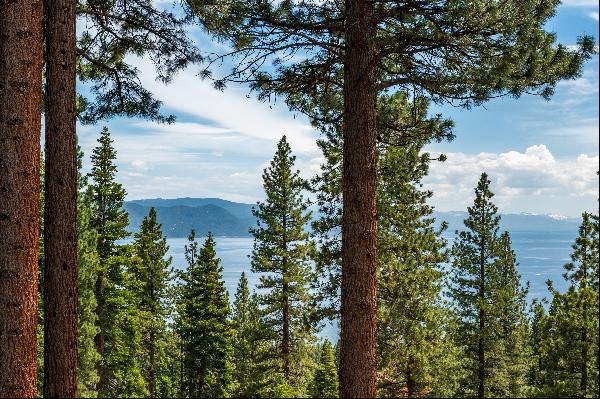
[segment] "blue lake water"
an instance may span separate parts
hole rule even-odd
[[[524,282],[530,281],[529,299],[546,297],[548,293],[545,281],[549,279],[553,280],[556,288],[562,291],[567,287],[562,277],[563,265],[570,261],[571,246],[578,232],[537,232],[515,231],[510,233],[519,264],[518,268]],[[233,300],[235,292],[241,273],[245,270],[251,287],[255,287],[258,283],[258,276],[250,271],[250,256],[253,242],[252,238],[238,238],[216,237],[216,250],[224,270],[223,277],[231,300]],[[173,258],[172,265],[179,270],[185,268],[184,247],[187,243],[187,238],[171,238],[167,240],[170,247],[169,253]],[[338,333],[337,323],[333,323],[324,328],[320,336],[329,338],[333,342],[337,341]],[[453,237],[449,236],[445,238],[451,239]],[[203,243],[203,238],[198,240]]]

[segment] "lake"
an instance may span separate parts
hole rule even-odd
[[[551,279],[557,289],[564,291],[567,283],[562,279],[563,265],[570,261],[571,246],[577,235],[577,231],[565,233],[561,232],[542,232],[512,231],[511,236],[519,264],[518,268],[524,282],[530,281],[529,300],[536,298],[541,298],[548,295],[546,280]],[[251,289],[258,284],[258,276],[250,271],[250,261],[249,256],[252,250],[253,238],[245,238],[216,237],[216,251],[223,267],[223,277],[232,302],[241,273],[245,270]],[[184,238],[167,238],[170,247],[169,253],[173,258],[172,265],[179,270],[187,266],[184,256],[184,247],[188,241]],[[337,322],[325,327],[319,336],[326,337],[334,342],[338,340],[338,333]],[[449,235],[444,238],[451,240],[453,236]],[[203,243],[204,238],[199,238],[199,242]]]

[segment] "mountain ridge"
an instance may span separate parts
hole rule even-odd
[[[133,200],[125,202],[125,208],[130,216],[130,232],[137,232],[144,216],[148,214],[150,208],[155,207],[158,216],[158,220],[163,226],[163,231],[167,237],[187,237],[193,228],[199,236],[204,236],[210,231],[213,235],[221,237],[250,237],[249,228],[257,224],[252,214],[252,208],[254,204],[241,203],[217,198],[200,198],[184,197],[182,198],[154,198]],[[501,229],[511,231],[547,231],[562,232],[571,231],[576,232],[580,222],[580,218],[570,218],[554,214],[544,215],[526,213],[512,214],[501,214]],[[448,232],[464,229],[463,221],[467,216],[466,211],[433,211],[437,227],[445,220],[448,224]],[[315,211],[314,217],[318,216]]]

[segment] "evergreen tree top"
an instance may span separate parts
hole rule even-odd
[[[104,126],[98,139],[98,144],[94,149],[91,156],[92,168],[88,176],[92,179],[89,188],[93,198],[91,205],[93,212],[93,227],[97,229],[99,234],[98,249],[102,259],[107,259],[116,241],[130,235],[126,229],[129,223],[128,218],[128,213],[123,209],[126,193],[122,185],[116,181],[117,167],[115,163],[116,157],[116,152],[108,129]]]
[[[373,3],[373,15],[370,19],[371,43],[374,49],[373,59],[376,64],[377,91],[393,88],[414,92],[415,96],[427,96],[436,101],[448,101],[467,107],[501,96],[519,96],[525,93],[533,93],[548,98],[559,80],[577,78],[581,73],[581,66],[595,51],[594,38],[587,36],[579,37],[577,50],[557,43],[555,33],[545,31],[546,22],[554,15],[559,1],[516,0],[500,1],[475,0],[427,1],[405,1],[382,0]],[[214,3],[201,0],[187,0],[189,10],[210,34],[231,45],[232,50],[208,56],[204,76],[213,78],[212,68],[227,60],[233,63],[233,70],[215,78],[215,87],[222,89],[229,82],[250,82],[261,98],[268,99],[273,95],[283,95],[292,109],[307,113],[317,120],[323,116],[331,122],[341,117],[338,111],[334,115],[320,114],[314,109],[325,108],[338,96],[343,85],[343,69],[347,47],[343,34],[350,18],[343,2],[332,0],[285,1],[271,0],[227,0]]]
[[[565,273],[563,274],[564,278],[574,286],[581,288],[590,287],[598,291],[599,261],[599,220],[597,215],[586,212],[582,216],[582,222],[579,228],[579,235],[572,246],[571,262],[564,265]]]
[[[497,237],[501,217],[498,214],[498,208],[491,200],[494,195],[490,189],[491,182],[484,171],[481,176],[475,189],[475,197],[473,205],[468,207],[468,217],[464,222],[465,226],[471,231],[465,234],[475,242],[482,240],[495,240]]]
[[[94,148],[91,156],[92,164],[91,176],[96,180],[105,179],[113,179],[117,171],[117,168],[114,162],[117,158],[117,154],[113,146],[113,141],[110,136],[110,132],[106,126],[104,126],[101,131],[100,136],[97,141],[98,142],[98,146]]]

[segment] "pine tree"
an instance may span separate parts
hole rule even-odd
[[[278,143],[276,153],[268,168],[264,169],[263,178],[266,201],[258,203],[252,212],[257,219],[257,227],[250,230],[254,238],[254,246],[251,263],[253,273],[261,273],[259,289],[264,290],[264,294],[259,295],[265,322],[277,335],[281,372],[288,383],[294,387],[302,386],[295,381],[301,377],[301,370],[292,372],[292,364],[299,365],[302,360],[293,357],[299,354],[304,341],[311,333],[312,316],[309,307],[311,296],[309,285],[311,278],[308,260],[312,246],[304,229],[311,215],[306,212],[308,203],[301,194],[305,184],[298,171],[293,170],[295,159],[285,136]]]
[[[573,246],[572,261],[566,264],[564,277],[570,285],[565,293],[561,293],[554,289],[550,280],[548,283],[552,297],[548,314],[544,317],[541,331],[538,338],[542,343],[538,350],[541,361],[535,370],[537,394],[541,396],[564,396],[595,397],[599,396],[598,385],[599,312],[598,269],[599,260],[598,249],[598,216],[584,213],[578,236]]]
[[[216,255],[214,238],[210,233],[199,251],[194,230],[188,238],[189,244],[185,248],[185,254],[188,265],[188,269],[180,274],[178,329],[182,341],[183,363],[183,379],[182,394],[188,397],[223,397],[229,395],[232,376],[232,342],[233,330],[229,318],[231,313],[226,289],[222,277],[222,267]]]
[[[491,297],[493,317],[497,320],[498,328],[496,341],[501,347],[496,353],[492,353],[489,362],[495,366],[490,379],[490,387],[494,396],[501,397],[522,397],[525,393],[530,355],[530,349],[527,341],[529,333],[526,313],[528,286],[523,287],[521,283],[521,277],[517,270],[516,256],[513,250],[510,236],[508,232],[503,232],[500,236],[496,248],[497,263],[490,272],[497,274],[492,276],[493,284]]]
[[[40,137],[41,124],[40,111],[42,107],[43,15],[40,1],[25,1],[17,3],[0,2],[0,74],[2,81],[0,85],[0,272],[0,387],[1,394],[8,397],[36,397],[36,326],[38,319],[38,266]]]
[[[147,384],[142,371],[144,364],[143,354],[146,324],[141,309],[141,302],[138,292],[139,285],[135,274],[131,271],[137,268],[136,263],[140,261],[136,255],[134,247],[130,245],[121,245],[110,259],[104,292],[105,296],[105,308],[108,321],[106,326],[104,346],[105,350],[101,362],[102,366],[101,385],[104,377],[104,385],[98,389],[98,397],[141,397],[148,396]]]
[[[132,263],[133,269],[131,271],[137,287],[136,296],[140,303],[139,308],[146,325],[144,330],[144,355],[144,373],[148,383],[149,397],[163,397],[164,393],[157,390],[157,381],[162,380],[164,371],[160,366],[163,362],[163,357],[168,356],[163,351],[165,343],[165,335],[169,310],[169,286],[171,278],[170,264],[172,259],[166,256],[169,248],[157,219],[156,209],[151,208],[148,216],[144,217],[139,232],[135,234],[133,245],[138,261]]]
[[[274,335],[263,322],[260,316],[258,298],[255,293],[250,293],[248,282],[245,272],[242,272],[233,304],[233,315],[232,319],[234,332],[233,347],[233,363],[235,367],[233,374],[233,385],[232,396],[245,398],[261,396],[267,388],[272,377],[272,366],[270,339]]]
[[[98,372],[100,379],[98,386],[98,392],[100,396],[105,396],[108,388],[107,383],[108,376],[104,369],[107,365],[107,360],[114,357],[106,353],[107,331],[118,317],[113,313],[119,310],[120,302],[117,293],[121,290],[117,286],[119,280],[122,280],[123,264],[123,259],[116,259],[124,250],[116,242],[127,237],[128,216],[123,207],[125,196],[125,191],[121,185],[115,181],[117,170],[115,163],[116,155],[108,129],[103,127],[98,142],[98,146],[94,149],[91,157],[92,163],[92,169],[89,175],[91,180],[90,187],[92,198],[91,204],[92,214],[92,221],[91,226],[98,232],[97,248],[99,259],[99,266],[95,289],[99,331],[95,339],[98,352],[103,359],[98,364]],[[108,291],[112,291],[118,297],[110,298]],[[108,301],[116,305],[113,309],[109,309]]]
[[[531,358],[527,375],[528,388],[527,397],[538,397],[544,386],[545,375],[547,339],[548,337],[546,326],[548,317],[543,304],[545,300],[540,301],[534,298],[530,307],[529,345],[531,353]]]
[[[344,201],[341,311],[341,389],[344,396],[375,396],[376,374],[375,336],[376,332],[376,170],[377,117],[376,102],[378,94],[388,90],[407,91],[417,96],[424,95],[439,101],[447,100],[466,107],[480,104],[494,97],[508,95],[517,96],[532,91],[550,98],[558,79],[578,77],[582,62],[594,52],[594,39],[587,37],[580,40],[581,47],[575,52],[555,43],[555,35],[544,30],[545,24],[554,13],[557,3],[516,0],[499,2],[454,0],[445,2],[352,0],[247,2],[243,0],[230,0],[219,6],[200,0],[188,0],[189,8],[209,33],[229,44],[228,50],[210,56],[205,76],[213,77],[210,66],[226,64],[234,68],[215,80],[215,87],[222,89],[229,82],[249,82],[262,100],[282,95],[291,109],[310,115],[316,124],[343,120],[343,197]],[[328,100],[336,96],[343,98],[343,107],[322,117],[314,108],[328,107]]]
[[[463,222],[468,230],[457,232],[457,239],[452,249],[453,257],[453,273],[450,293],[456,304],[462,321],[461,342],[467,346],[467,356],[471,363],[470,369],[474,374],[464,383],[468,392],[475,392],[480,399],[494,392],[488,381],[494,365],[486,357],[498,349],[495,337],[496,325],[492,307],[492,291],[494,287],[494,268],[496,264],[496,251],[500,218],[497,214],[497,208],[491,201],[493,194],[490,190],[490,183],[487,174],[483,173],[475,190],[475,200],[473,206],[468,207],[468,218]]]
[[[445,281],[445,274],[441,266],[448,258],[445,240],[440,237],[446,226],[439,229],[434,228],[433,210],[427,203],[433,192],[420,189],[421,179],[428,173],[429,154],[421,152],[424,141],[401,147],[390,146],[381,150],[379,163],[378,218],[378,353],[380,376],[379,388],[381,393],[391,396],[453,396],[461,374],[460,349],[450,340],[454,315],[448,310],[442,296],[442,288]]]
[[[91,204],[91,191],[87,190],[87,178],[78,172],[77,244],[77,272],[78,286],[77,290],[78,306],[78,341],[77,348],[78,352],[77,371],[77,388],[76,393],[77,397],[97,397],[96,386],[99,380],[96,365],[101,359],[97,351],[94,339],[98,333],[96,308],[97,304],[94,292],[98,269],[99,261],[96,249],[97,241],[97,232],[91,226],[92,221]],[[83,153],[79,150],[78,157],[78,169],[80,170]]]
[[[451,140],[453,123],[436,115],[428,116],[428,102],[423,99],[410,100],[405,93],[399,92],[392,95],[381,95],[378,100],[378,134],[381,143],[378,147],[377,221],[378,225],[378,322],[383,324],[378,330],[378,362],[381,394],[397,395],[406,394],[406,369],[414,370],[411,378],[417,378],[420,386],[427,385],[426,390],[434,389],[435,395],[446,396],[454,392],[461,373],[457,371],[460,349],[453,346],[450,331],[456,326],[451,313],[445,310],[440,295],[444,277],[439,264],[446,261],[445,241],[440,238],[441,232],[433,228],[432,208],[425,204],[431,193],[420,189],[420,180],[427,174],[429,162],[444,160],[444,156],[433,158],[419,152],[426,143],[433,141]],[[320,277],[317,287],[324,316],[335,317],[339,306],[339,296],[341,264],[341,196],[342,192],[341,165],[342,156],[341,129],[337,127],[326,130],[326,138],[318,142],[326,159],[321,175],[313,179],[321,217],[312,224],[319,240],[319,251],[316,259],[317,271]],[[409,351],[417,355],[419,368],[416,359],[409,368],[406,361]],[[402,134],[395,130],[395,126],[404,126]],[[435,378],[435,372],[443,373],[444,378]],[[419,350],[424,344],[428,350]],[[415,282],[423,285],[416,289]],[[420,319],[424,324],[412,322]]]
[[[311,398],[337,398],[339,394],[339,385],[337,371],[337,367],[335,362],[333,349],[329,341],[327,339],[321,346],[319,362],[318,366],[314,373],[313,379],[308,391]]]

